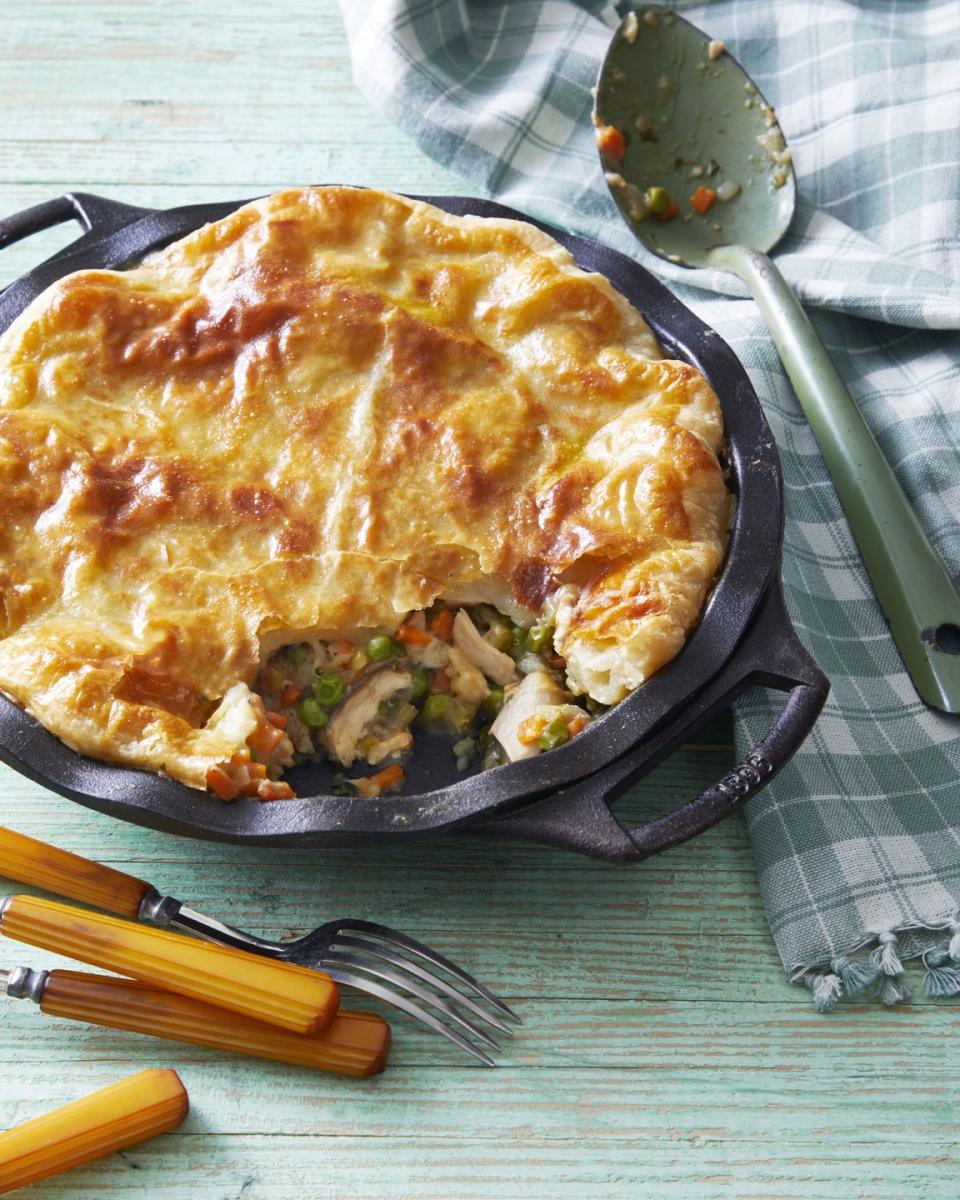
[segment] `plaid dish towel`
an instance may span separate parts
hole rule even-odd
[[[907,998],[901,960],[923,954],[928,995],[960,993],[960,720],[931,712],[919,701],[890,638],[821,458],[760,317],[740,282],[724,273],[686,270],[648,256],[622,223],[601,179],[590,120],[592,86],[613,29],[632,5],[562,0],[339,0],[350,40],[356,83],[429,154],[490,196],[549,222],[608,243],[665,278],[680,298],[730,343],[751,375],[776,436],[784,468],[787,516],[783,574],[787,604],[800,636],[832,682],[832,693],[816,728],[794,760],[745,812],[773,935],[789,976],[808,985],[820,1010],[841,998],[875,993],[888,1004]],[[830,0],[717,0],[674,6],[742,60],[775,108],[794,153],[800,193],[797,217],[776,261],[796,289],[953,576],[960,577],[960,16],[956,1]],[[758,693],[736,704],[737,737],[745,751],[768,727],[779,705]]]

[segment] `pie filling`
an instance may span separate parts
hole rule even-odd
[[[484,769],[535,756],[564,744],[583,731],[603,706],[588,698],[576,704],[565,683],[566,661],[555,651],[552,626],[544,622],[525,628],[489,605],[453,606],[442,602],[410,616],[392,635],[378,634],[364,641],[311,639],[281,645],[266,658],[251,690],[243,684],[234,685],[210,721],[220,732],[234,731],[242,748],[229,760],[208,770],[207,786],[223,800],[252,795],[264,800],[292,798],[295,792],[279,776],[296,762],[329,760],[343,769],[334,777],[333,793],[370,798],[402,789],[405,777],[403,762],[412,752],[419,728],[449,735],[459,771],[477,764]]]

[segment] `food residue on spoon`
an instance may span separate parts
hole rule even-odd
[[[705,215],[717,200],[717,192],[706,186],[700,186],[690,198],[691,206],[701,215]]]
[[[717,199],[723,202],[728,202],[741,193],[741,185],[735,181],[729,180],[725,180],[718,185],[716,191]]]
[[[653,122],[649,116],[641,115],[635,119],[635,128],[643,141],[654,142],[658,140]]]
[[[790,150],[785,144],[779,125],[773,123],[766,132],[756,138],[757,142],[777,168],[771,175],[771,180],[775,190],[783,187],[789,176],[789,168],[792,161],[792,154]],[[767,110],[772,113],[773,109]]]
[[[610,188],[622,194],[627,213],[631,220],[637,221],[644,220],[649,214],[649,209],[643,192],[634,185],[628,183],[619,172],[604,172],[604,178]]]
[[[725,53],[726,49],[725,43],[721,40],[711,40],[708,45],[707,52],[708,59],[712,61],[715,60]]]
[[[636,12],[633,11],[627,14],[622,27],[622,35],[624,40],[631,44],[635,42],[639,29],[639,24]]]
[[[597,127],[595,135],[598,148],[603,155],[612,160],[619,161],[624,155],[626,148],[626,142],[623,134],[616,126],[602,124]]]

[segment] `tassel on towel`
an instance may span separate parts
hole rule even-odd
[[[897,949],[897,935],[890,931],[879,934],[879,944],[871,955],[871,963],[880,973],[877,994],[885,1005],[892,1006],[910,999],[912,994],[903,981],[903,968]]]
[[[831,965],[833,970],[842,980],[844,996],[854,999],[860,996],[877,981],[879,969],[872,965],[868,965],[846,956],[841,956],[834,960]]]
[[[889,1007],[911,1000],[911,992],[905,982],[896,932],[886,931],[878,935],[878,943],[869,956],[869,962],[847,956],[839,956],[830,962],[830,969],[807,974],[802,980],[811,991],[814,1008],[819,1013],[829,1012],[842,997],[855,999],[864,994],[871,986],[876,985],[876,996]],[[922,960],[925,968],[923,991],[926,998],[937,999],[960,995],[960,913],[949,923],[950,941],[925,953]]]
[[[843,987],[840,977],[833,973],[818,973],[807,976],[805,982],[811,991],[814,1008],[819,1013],[824,1013],[831,1010],[839,999],[842,993]]]
[[[923,986],[924,994],[929,998],[938,998],[949,997],[960,994],[960,973],[957,968],[950,960],[949,949],[941,948],[927,953],[923,958],[926,969]]]

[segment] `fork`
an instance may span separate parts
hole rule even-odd
[[[0,826],[0,874],[106,911],[167,928],[189,932],[218,944],[325,972],[338,983],[380,998],[447,1038],[487,1067],[496,1065],[485,1049],[499,1050],[498,1043],[478,1021],[510,1036],[520,1019],[504,1001],[450,960],[419,941],[386,926],[359,919],[333,920],[292,941],[272,941],[244,932],[189,908],[176,898],[161,894],[151,883]]]

